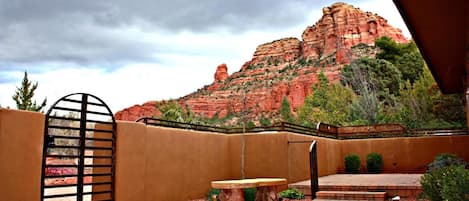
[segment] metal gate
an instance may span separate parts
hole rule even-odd
[[[44,137],[41,190],[41,201],[87,201],[91,200],[96,201],[114,201],[114,181],[116,130],[116,126],[114,117],[110,109],[102,100],[91,94],[79,93],[74,93],[66,96],[58,100],[49,110],[46,115]]]

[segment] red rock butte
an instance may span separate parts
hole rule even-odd
[[[223,117],[230,113],[236,114],[245,111],[250,119],[255,122],[262,116],[270,117],[276,119],[283,97],[287,97],[292,107],[292,112],[303,104],[305,97],[312,92],[311,86],[317,82],[317,75],[322,70],[331,82],[339,80],[339,73],[345,64],[349,64],[352,60],[363,56],[374,57],[378,50],[374,45],[375,40],[383,36],[387,36],[399,43],[409,42],[403,35],[400,29],[395,28],[388,24],[386,19],[370,12],[366,12],[345,3],[335,3],[330,6],[323,8],[323,17],[313,25],[306,28],[302,35],[302,40],[295,38],[284,38],[260,45],[256,49],[252,59],[246,62],[238,72],[228,75],[228,68],[226,64],[222,64],[217,67],[212,84],[205,86],[190,94],[175,100],[183,106],[187,106],[196,114],[210,118],[216,115]],[[155,116],[159,113],[155,106],[158,101],[150,101],[141,105],[137,105],[121,110],[115,114],[116,119],[134,121],[141,117]]]

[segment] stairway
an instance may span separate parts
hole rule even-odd
[[[386,192],[377,192],[357,191],[320,191],[316,193],[316,201],[321,200],[356,200],[381,201],[385,201],[386,197]]]
[[[396,195],[400,196],[400,201],[415,201],[422,190],[420,183],[421,174],[365,174],[361,175],[349,174],[323,176],[319,178],[319,191],[317,192],[315,201],[350,200],[377,200],[381,201],[388,200]],[[306,195],[310,195],[311,193],[310,180],[289,184],[289,188],[295,188],[301,191]]]

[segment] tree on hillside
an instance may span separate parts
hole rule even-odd
[[[45,98],[42,102],[42,103],[38,105],[35,100],[33,102],[34,93],[38,86],[37,82],[33,84],[29,81],[27,72],[25,70],[23,79],[20,87],[17,87],[15,93],[12,97],[12,99],[16,102],[17,108],[17,109],[21,110],[36,111],[42,111],[46,104],[47,99]]]
[[[376,56],[377,59],[382,59],[390,62],[398,68],[402,75],[402,80],[404,81],[408,80],[413,83],[419,78],[423,71],[424,61],[414,41],[404,44],[399,44],[389,37],[384,36],[375,40],[375,45],[380,48],[380,52]]]
[[[313,93],[312,92],[313,98],[311,103],[313,107],[315,107],[324,106],[327,102],[327,100],[326,99],[329,86],[329,81],[327,77],[325,75],[323,71],[321,71],[318,75],[318,82],[313,85],[312,89]]]
[[[298,117],[298,121],[305,126],[310,126],[314,125],[318,122],[322,122],[335,125],[348,125],[350,114],[350,107],[355,97],[353,90],[346,86],[342,86],[341,84],[337,83],[330,84],[329,81],[323,72],[318,73],[318,82],[312,86],[312,93],[306,97],[303,105],[299,108]]]
[[[284,96],[282,100],[281,111],[281,116],[282,120],[286,122],[292,123],[294,122],[293,113],[292,115],[290,104],[286,96]]]
[[[385,100],[389,102],[392,98],[392,95],[399,95],[399,87],[401,83],[401,73],[393,64],[385,60],[368,58],[355,59],[350,65],[348,65],[341,70],[341,82],[345,85],[350,86],[356,94],[361,95],[365,93],[373,93],[377,95],[379,100],[381,101]]]
[[[402,80],[404,81],[408,80],[412,83],[414,83],[422,74],[424,66],[424,61],[421,55],[418,51],[414,51],[416,52],[405,53],[396,61],[395,65],[400,71],[402,75]]]
[[[376,56],[377,59],[381,59],[386,60],[394,64],[402,53],[401,51],[402,49],[392,38],[385,36],[382,37],[375,40],[375,45],[380,48],[380,51]]]
[[[395,96],[399,95],[399,88],[401,81],[401,75],[399,70],[391,63],[385,60],[379,59],[361,58],[355,60],[349,65],[342,69],[341,74],[342,77],[341,82],[346,86],[350,86],[359,97],[353,102],[352,107],[351,119],[356,122],[352,124],[361,124],[365,123],[370,124],[374,124],[378,123],[378,115],[388,107],[394,106]]]
[[[194,114],[192,112],[189,107],[184,108],[180,106],[177,102],[173,101],[170,102],[166,104],[156,106],[158,110],[159,110],[161,114],[160,118],[164,120],[171,121],[181,122],[186,123],[194,123],[195,119],[196,119]]]
[[[463,126],[465,123],[465,117],[463,99],[462,94],[450,95],[442,95],[428,68],[426,66],[421,76],[412,85],[409,80],[401,89],[401,94],[397,108],[398,114],[398,122],[409,128],[436,128],[458,126]]]

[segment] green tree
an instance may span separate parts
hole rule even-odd
[[[327,101],[327,95],[329,88],[329,81],[327,77],[325,75],[323,71],[321,71],[318,75],[318,82],[314,84],[312,88],[313,92],[312,102],[311,103],[313,107],[317,107],[326,105]]]
[[[325,106],[327,102],[327,95],[329,83],[329,81],[322,70],[318,75],[318,82],[312,85],[312,94],[308,95],[305,99],[304,103],[302,107],[300,107],[298,115],[298,119],[301,124],[305,126],[311,126],[314,120],[313,119],[311,115],[313,112],[313,110],[318,110],[314,108]],[[314,111],[317,112],[319,111]]]
[[[259,121],[260,124],[262,124],[260,125],[264,127],[271,126],[271,122],[268,118],[263,115],[262,115]]]
[[[399,95],[399,88],[401,81],[401,74],[399,70],[391,63],[385,60],[380,59],[364,58],[354,60],[350,65],[345,66],[341,71],[341,82],[345,85],[350,86],[357,94],[362,95],[363,92],[370,91],[375,92],[379,97],[380,100],[388,99],[390,98],[389,94],[395,95]]]
[[[324,107],[320,108],[325,111],[326,117],[321,117],[319,112],[318,114],[313,113],[312,118],[317,119],[316,122],[320,121],[334,125],[342,126],[343,125],[349,125],[351,112],[351,106],[356,99],[356,96],[351,88],[342,85],[338,83],[335,83],[331,85],[330,84],[327,96],[327,103]]]
[[[380,48],[380,51],[376,56],[377,59],[381,59],[386,60],[394,64],[402,53],[402,49],[401,48],[392,38],[385,36],[382,37],[375,40],[375,45]]]
[[[281,111],[281,116],[282,120],[286,122],[292,123],[294,122],[293,113],[292,115],[290,104],[286,96],[284,96],[282,100]]]
[[[17,87],[15,93],[12,97],[15,102],[16,102],[17,108],[17,109],[21,110],[36,111],[42,111],[46,104],[47,99],[45,98],[42,102],[42,103],[38,105],[35,100],[33,102],[34,93],[38,86],[37,82],[33,84],[32,83],[28,78],[28,76],[26,70],[24,73],[24,77],[21,84],[21,87]]]
[[[401,57],[396,60],[395,66],[398,68],[402,75],[402,80],[405,80],[404,81],[408,80],[412,83],[414,83],[421,75],[423,71],[424,65],[424,61],[421,55],[418,51],[408,53],[404,53]]]
[[[158,105],[156,106],[158,110],[159,110],[161,114],[160,118],[164,120],[171,121],[182,122],[184,123],[190,121],[190,119],[191,115],[188,115],[184,109],[176,102],[175,101],[171,101],[171,102],[164,104]]]
[[[396,121],[405,125],[409,128],[436,128],[458,126],[464,126],[466,121],[465,120],[464,106],[462,94],[448,95],[442,95],[428,68],[425,67],[421,76],[412,84],[408,80],[400,89],[401,96],[399,98],[399,104],[396,106],[398,113]]]
[[[380,113],[387,110],[387,107],[393,107],[395,104],[396,96],[399,95],[399,88],[401,81],[401,75],[399,70],[391,63],[385,60],[379,59],[361,58],[355,60],[349,65],[342,69],[341,74],[341,82],[345,85],[351,87],[358,96],[358,98],[354,100],[351,106],[351,118],[352,124],[374,124],[379,123],[379,119]]]
[[[310,126],[318,122],[322,122],[335,125],[347,125],[350,117],[350,106],[355,98],[355,95],[352,89],[346,86],[340,85],[339,83],[329,84],[328,78],[320,74],[318,77],[320,81],[313,86],[313,93],[307,96],[304,103],[300,108],[298,114],[298,119],[301,124],[306,126]]]
[[[412,84],[420,76],[423,71],[424,63],[423,59],[416,45],[413,41],[403,44],[398,44],[392,39],[388,37],[384,36],[375,40],[375,45],[380,48],[381,51],[376,55],[376,59],[382,59],[390,62],[398,68],[402,75],[402,80],[409,80]]]

